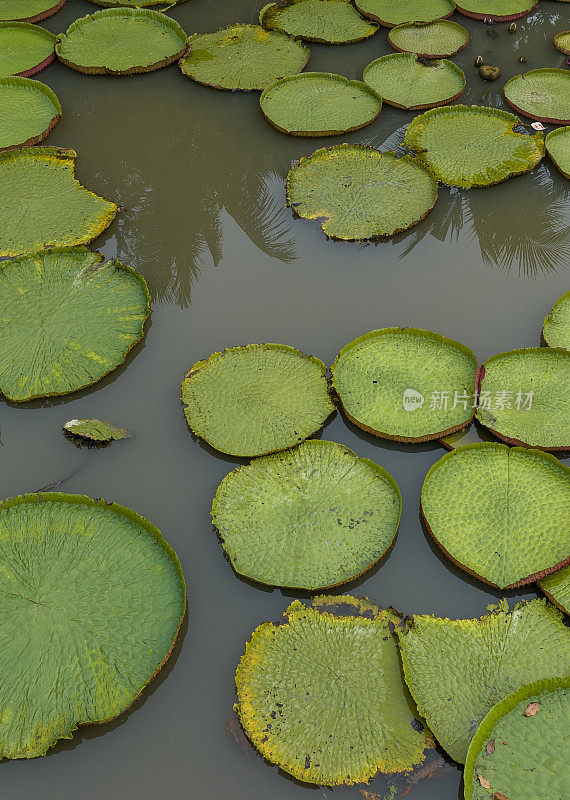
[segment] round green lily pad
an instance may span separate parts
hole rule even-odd
[[[134,7],[139,8],[158,5],[170,7],[186,1],[184,0],[90,0],[97,5],[105,7]]]
[[[0,339],[0,390],[10,401],[23,402],[38,397],[67,394],[95,383],[122,363],[129,351],[143,336],[143,324],[149,313],[149,296],[144,278],[133,270],[115,261],[102,262],[104,257],[83,247],[54,249],[24,256],[0,263],[0,306],[2,310],[2,335]]]
[[[563,798],[568,790],[568,766],[570,762],[570,737],[566,736],[570,715],[570,677],[540,680],[522,687],[496,704],[482,721],[470,745],[464,772],[464,800],[491,800],[495,798]]]
[[[73,22],[64,34],[60,34],[55,50],[60,61],[77,71],[89,74],[102,74],[121,75],[154,71],[171,63],[183,55],[187,45],[186,34],[177,22],[165,14],[151,10],[128,8],[109,8],[81,18]]]
[[[453,562],[470,574],[500,589],[513,588],[533,582],[570,563],[570,470],[549,454],[525,448],[513,448],[497,443],[479,443],[465,446],[445,455],[431,467],[424,482],[421,497],[421,509],[428,530],[438,545]]]
[[[540,588],[548,598],[552,602],[561,610],[570,615],[570,565],[540,580],[538,584]]]
[[[361,14],[386,27],[391,27],[410,22],[429,22],[451,16],[455,10],[455,3],[450,0],[355,0],[355,5]]]
[[[545,318],[543,326],[543,336],[546,343],[551,347],[563,348],[570,351],[570,290],[560,297],[554,305],[549,315]]]
[[[131,438],[132,434],[128,430],[116,426],[109,422],[96,419],[73,419],[68,421],[62,426],[63,430],[78,437],[92,441],[99,442],[109,442],[120,439]]]
[[[256,25],[235,25],[211,34],[196,34],[190,37],[188,54],[179,62],[183,74],[199,83],[219,89],[251,91],[263,89],[281,78],[301,72],[309,60],[309,50],[300,42],[279,32],[269,32]]]
[[[431,172],[409,156],[398,157],[392,152],[381,153],[374,148],[360,145],[342,144],[315,151],[311,156],[302,158],[290,170],[287,180],[287,202],[298,216],[308,219],[324,219],[321,226],[328,237],[339,240],[354,241],[387,237],[416,225],[432,210],[437,199],[437,184]]]
[[[540,448],[546,450],[570,450],[570,352],[559,348],[527,348],[494,355],[484,364],[479,406],[477,410],[477,419],[496,435],[508,443]]]
[[[425,109],[449,103],[456,99],[463,93],[465,86],[465,76],[462,70],[450,60],[431,60],[426,64],[414,53],[394,53],[375,60],[365,68],[363,78],[387,103],[396,107],[411,110]]]
[[[182,382],[182,400],[187,421],[192,432],[205,440],[218,451],[237,456],[258,456],[292,447],[318,431],[335,408],[330,398],[326,377],[326,368],[322,361],[286,345],[271,344],[254,344],[226,349],[194,364]]]
[[[416,615],[404,631],[397,627],[405,678],[419,709],[440,745],[459,763],[465,762],[469,745],[480,722],[497,702],[530,681],[569,674],[570,668],[570,633],[559,610],[542,598],[516,604],[510,613],[506,599],[480,619],[442,619],[429,615]]]
[[[37,22],[47,18],[51,16],[61,9],[65,4],[66,0],[32,0],[0,0],[0,21],[8,21]]]
[[[568,31],[563,31],[556,34],[553,39],[555,47],[561,52],[566,55],[570,55],[570,30],[566,30]]]
[[[34,75],[50,64],[55,59],[55,45],[57,37],[49,31],[39,26],[21,22],[0,22],[0,77],[15,75],[25,77]]]
[[[513,109],[527,117],[544,122],[570,126],[570,71],[562,69],[543,68],[532,70],[522,75],[515,76],[507,82],[503,91],[506,101]]]
[[[236,673],[237,707],[245,732],[264,757],[300,781],[331,786],[366,782],[376,773],[406,773],[425,760],[430,743],[402,681],[399,659],[392,631],[401,618],[391,610],[381,610],[368,601],[347,595],[317,597],[311,606],[296,600],[288,607],[280,624],[265,622],[258,627],[247,644]]]
[[[460,0],[456,4],[458,11],[465,16],[476,19],[495,21],[510,21],[525,16],[538,4],[538,0]]]
[[[292,449],[259,458],[229,474],[219,486],[212,507],[212,517],[234,569],[249,579],[270,585],[313,590],[335,586],[350,581],[365,572],[385,554],[394,541],[399,523],[401,504],[400,492],[392,477],[383,469],[368,459],[360,458],[345,446],[328,441],[309,440]]]
[[[314,136],[337,135],[359,129],[371,123],[380,113],[382,101],[371,88],[361,81],[351,81],[340,75],[329,73],[313,73],[309,72],[285,78],[272,84],[263,91],[260,100],[260,107],[266,119],[281,132],[298,136]]]
[[[341,44],[361,41],[374,34],[377,30],[378,26],[363,18],[349,0],[279,0],[279,2],[267,4],[260,13],[260,22],[267,29],[281,31],[292,36],[315,42]]]
[[[54,92],[47,86],[41,82],[22,77],[0,77],[0,151],[24,145],[33,145],[45,139],[59,120],[62,112],[61,106]]]
[[[3,578],[0,613],[3,634],[2,651],[3,676],[0,685],[0,702],[3,712],[0,724],[0,754],[2,758],[30,758],[43,755],[60,739],[71,739],[73,731],[80,725],[110,721],[127,709],[165,662],[172,651],[185,611],[185,586],[178,559],[153,524],[125,507],[79,495],[56,493],[22,495],[0,503],[0,566]]]
[[[547,152],[555,165],[566,178],[570,179],[570,126],[558,128],[550,132],[546,137],[545,143]]]
[[[463,26],[449,20],[437,20],[432,22],[406,23],[392,28],[388,34],[388,42],[396,51],[415,53],[424,57],[441,59],[451,56],[464,49],[469,41],[469,34]]]
[[[513,130],[520,122],[514,115],[494,108],[473,106],[457,105],[432,109],[416,117],[407,128],[404,145],[417,153],[417,158],[431,168],[438,179],[448,185],[469,188],[476,186],[489,186],[503,181],[511,176],[527,172],[539,163],[544,154],[544,141],[540,134],[528,135]]]
[[[473,418],[477,361],[472,351],[456,341],[432,332],[413,328],[387,328],[370,332],[352,341],[341,350],[331,368],[333,386],[338,394],[347,417],[359,427],[378,436],[403,442],[417,442],[433,440],[464,427]]]
[[[45,248],[89,243],[108,227],[116,215],[117,206],[85,189],[76,179],[74,173],[75,151],[52,147],[27,147],[0,153],[0,191],[3,201],[0,205],[0,256],[12,256]]]

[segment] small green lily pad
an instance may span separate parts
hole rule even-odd
[[[34,398],[66,394],[93,384],[121,364],[129,351],[143,337],[143,324],[149,313],[149,296],[144,278],[133,270],[115,261],[104,262],[103,256],[84,247],[52,249],[0,263],[0,306],[2,310],[2,335],[0,339],[0,391],[13,402],[23,402]]]
[[[260,13],[260,23],[269,30],[278,30],[290,35],[310,41],[335,44],[342,44],[361,41],[374,34],[379,26],[362,17],[349,0],[279,0],[279,2],[267,4]]]
[[[184,54],[187,44],[186,34],[177,22],[163,13],[139,8],[109,8],[75,20],[64,34],[60,34],[55,50],[60,61],[77,71],[89,74],[100,74],[123,75],[154,71],[172,63]]]
[[[451,56],[464,49],[469,42],[469,34],[463,26],[449,20],[438,20],[431,22],[406,23],[392,28],[388,34],[388,43],[396,50],[400,52],[411,52],[427,58],[441,59]]]
[[[132,437],[132,433],[109,422],[96,419],[73,419],[68,421],[62,426],[63,430],[76,436],[96,442],[108,442]]]
[[[340,75],[329,73],[315,73],[310,72],[288,77],[272,84],[263,91],[260,100],[260,107],[266,119],[281,132],[297,136],[314,136],[337,135],[362,128],[376,119],[382,107],[382,101],[372,89],[361,81],[351,81]]]
[[[570,615],[570,566],[568,566],[540,580],[537,584],[551,602],[552,602],[561,610]]]
[[[3,201],[0,205],[0,256],[14,256],[44,248],[89,243],[110,225],[117,212],[117,205],[90,192],[77,181],[74,174],[76,153],[72,150],[49,147],[25,147],[0,153],[0,191]]]
[[[424,481],[421,497],[421,509],[428,531],[443,551],[456,565],[485,582],[502,589],[513,588],[533,582],[570,563],[570,470],[549,454],[525,448],[513,448],[497,443],[478,443],[462,447],[444,456],[431,467]]]
[[[264,757],[301,781],[330,786],[366,782],[378,772],[393,774],[411,772],[414,766],[422,764],[433,744],[418,717],[402,679],[398,653],[392,632],[401,619],[393,610],[381,610],[368,601],[347,595],[316,597],[311,606],[296,600],[288,608],[281,623],[264,622],[253,632],[236,671],[237,709],[246,734]]]
[[[413,328],[387,328],[368,333],[352,341],[341,350],[331,368],[333,386],[340,398],[347,417],[362,429],[379,436],[403,442],[417,442],[433,440],[464,427],[473,418],[477,361],[472,351],[456,341],[432,332]]]
[[[235,25],[210,34],[196,34],[190,37],[188,54],[180,60],[180,67],[184,75],[199,83],[219,89],[248,91],[261,90],[282,78],[301,72],[309,60],[309,50],[303,44],[280,32],[269,32],[256,25]]]
[[[554,305],[549,315],[545,318],[543,326],[543,336],[545,341],[550,347],[559,348],[570,350],[570,290],[560,297]]]
[[[326,368],[322,361],[286,345],[272,344],[254,344],[226,349],[194,364],[182,382],[182,400],[187,421],[192,432],[205,440],[218,451],[237,456],[258,456],[292,447],[318,431],[335,408],[330,398],[326,377]]]
[[[429,22],[451,16],[455,10],[455,3],[450,0],[355,0],[355,4],[360,13],[385,27],[394,27],[401,24],[420,21]]]
[[[29,77],[39,72],[53,61],[55,57],[55,45],[57,37],[49,31],[39,26],[21,22],[0,22],[0,77],[15,75]]]
[[[290,170],[287,180],[287,202],[298,216],[308,219],[324,219],[321,226],[326,235],[337,240],[354,241],[392,236],[417,224],[432,210],[437,199],[437,184],[431,172],[409,156],[398,157],[392,152],[381,153],[374,148],[360,145],[342,144],[315,151],[311,156],[302,158]]]
[[[51,16],[61,9],[65,4],[66,0],[29,0],[0,0],[0,21],[18,21],[31,23],[40,21]]]
[[[456,4],[458,11],[465,16],[476,19],[495,21],[509,21],[526,16],[538,3],[538,0],[460,0]]]
[[[0,151],[26,145],[34,145],[44,140],[60,119],[62,111],[61,106],[54,92],[43,83],[23,77],[0,77]]]
[[[443,619],[427,615],[416,615],[405,630],[397,629],[406,681],[422,715],[426,720],[436,739],[454,760],[464,764],[471,740],[480,722],[497,702],[530,681],[569,674],[570,666],[570,630],[566,627],[561,613],[543,598],[519,603],[509,612],[507,602],[503,602],[480,619]]]
[[[555,47],[561,52],[566,55],[570,55],[570,30],[562,31],[556,34],[553,39]]]
[[[385,554],[394,541],[399,522],[401,506],[400,492],[392,477],[383,469],[368,459],[360,458],[345,446],[328,441],[309,440],[289,450],[259,458],[229,474],[219,486],[212,507],[212,517],[234,569],[249,579],[265,584],[313,591],[346,583],[364,573]]]
[[[506,83],[503,91],[506,101],[513,109],[527,117],[544,122],[570,126],[570,71],[562,69],[540,68],[514,77]]]
[[[394,53],[380,58],[369,64],[364,70],[363,79],[379,95],[388,103],[396,107],[411,110],[425,109],[450,103],[463,93],[465,86],[465,76],[462,70],[450,60],[432,60],[428,63],[423,62],[415,53]]]
[[[482,721],[470,745],[464,772],[465,800],[491,800],[495,798],[563,798],[568,790],[568,766],[570,762],[570,738],[566,735],[570,713],[570,677],[540,680],[522,687],[496,704]]]
[[[559,348],[527,348],[494,355],[484,364],[479,406],[477,410],[477,417],[482,424],[500,438],[509,443],[541,448],[545,450],[570,450],[570,352]]]
[[[503,181],[511,176],[527,172],[540,162],[544,154],[544,140],[540,134],[528,135],[513,130],[520,122],[514,115],[495,108],[459,105],[435,108],[416,117],[407,128],[404,145],[417,153],[417,158],[431,168],[438,179],[448,185],[469,188],[476,186],[489,186]]]
[[[551,159],[560,172],[568,179],[570,179],[570,125],[552,130],[546,137],[545,143],[547,151]]]

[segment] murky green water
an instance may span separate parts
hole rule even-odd
[[[112,725],[84,729],[46,758],[2,764],[3,795],[20,800],[94,798],[200,800],[293,800],[334,794],[301,786],[262,761],[251,749],[246,756],[225,729],[234,702],[233,673],[244,643],[259,622],[280,617],[292,594],[265,590],[238,579],[226,561],[208,515],[218,481],[238,462],[214,454],[189,436],[179,402],[179,383],[188,366],[223,346],[265,341],[286,342],[331,362],[341,346],[368,329],[408,324],[441,332],[472,347],[481,360],[498,351],[538,344],[542,320],[556,298],[567,290],[570,255],[568,185],[547,160],[532,173],[491,189],[466,192],[442,189],[436,209],[417,229],[384,244],[364,246],[327,242],[316,224],[297,220],[284,207],[283,180],[292,161],[333,140],[290,139],[273,130],[261,117],[257,96],[218,92],[192,83],[176,67],[132,78],[86,77],[56,64],[38,76],[57,91],[65,116],[47,142],[78,150],[78,177],[88,187],[119,203],[125,210],[94,246],[143,272],[154,300],[152,320],[145,341],[122,368],[92,389],[62,400],[1,407],[0,492],[3,496],[39,489],[68,475],[61,490],[109,498],[133,508],[157,524],[179,554],[189,586],[190,620],[176,657],[131,712]],[[418,518],[419,492],[427,469],[444,453],[438,446],[398,447],[358,431],[337,416],[322,434],[380,463],[394,475],[404,495],[403,517],[396,546],[386,564],[348,589],[408,613],[429,612],[454,618],[479,615],[499,596],[454,570],[427,541]],[[499,37],[487,35],[485,25],[457,17],[471,32],[471,45],[456,58],[469,78],[463,102],[501,104],[499,93],[504,81],[485,85],[471,64],[478,53],[502,67],[504,78],[538,66],[561,66],[565,58],[550,44],[555,31],[570,28],[570,7],[554,0],[542,0],[540,7],[509,36],[506,23],[492,27]],[[236,21],[254,22],[259,4],[246,0],[191,0],[170,12],[188,32],[213,30]],[[309,69],[336,71],[360,79],[364,65],[390,51],[383,31],[367,42],[344,47],[313,46]],[[136,430],[136,438],[98,451],[79,449],[64,438],[59,426],[71,417],[96,416]],[[386,106],[377,121],[367,128],[337,140],[381,145],[413,117]],[[457,800],[461,773],[453,768],[411,789],[409,800]],[[84,0],[68,0],[67,7],[45,25],[54,31],[64,30],[73,19],[97,8]],[[334,797],[361,799],[356,788],[335,790]],[[379,778],[372,787],[381,792],[384,782]]]

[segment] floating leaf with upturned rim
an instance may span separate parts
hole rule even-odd
[[[514,77],[505,84],[503,91],[504,96],[507,102],[514,110],[527,117],[544,122],[565,125],[570,125],[570,71],[562,69],[540,68]]]
[[[528,135],[516,132],[514,128],[521,123],[514,115],[494,108],[474,106],[457,105],[432,109],[416,117],[407,128],[404,145],[417,153],[417,158],[430,167],[439,180],[451,186],[470,188],[474,186],[488,186],[501,182],[514,175],[528,172],[541,161],[545,151],[543,138],[540,134]]]
[[[23,77],[0,77],[0,151],[26,145],[33,145],[44,140],[59,120],[62,112],[61,106],[54,92],[43,83]]]
[[[357,42],[367,38],[377,31],[378,26],[363,18],[349,0],[279,0],[279,2],[267,4],[260,12],[260,22],[267,29],[281,31],[289,35],[316,42],[338,44]]]
[[[424,57],[440,59],[451,56],[464,49],[469,42],[469,34],[463,26],[449,20],[437,20],[432,22],[406,23],[390,29],[388,36],[388,41],[392,48],[400,52],[408,52],[415,53]]]
[[[186,1],[184,0],[90,0],[97,5],[105,7],[134,7],[141,8],[150,6],[161,5],[171,7]]]
[[[570,30],[562,31],[556,34],[553,39],[555,47],[561,52],[566,55],[570,55]]]
[[[540,580],[537,584],[551,602],[567,614],[570,614],[570,566],[568,566]]]
[[[394,53],[375,60],[364,69],[363,80],[368,84],[388,103],[396,107],[411,110],[425,109],[449,103],[456,99],[463,93],[465,86],[465,76],[462,70],[450,60],[432,60],[427,64],[414,53]]]
[[[401,619],[393,610],[381,610],[367,600],[346,595],[316,597],[311,606],[296,600],[288,608],[281,623],[264,622],[253,632],[236,671],[237,707],[245,732],[263,756],[299,780],[329,786],[366,782],[376,773],[406,773],[425,760],[433,744],[418,717],[402,679],[398,653],[392,632]]]
[[[65,4],[66,0],[29,0],[0,0],[0,21],[19,21],[31,23],[40,21],[51,16],[61,9]]]
[[[568,179],[570,179],[570,126],[558,128],[550,132],[546,137],[545,141],[546,149],[551,159],[560,172]]]
[[[128,430],[116,426],[109,422],[96,419],[73,419],[68,421],[62,426],[63,430],[76,436],[96,442],[109,442],[120,439],[131,438],[132,434]]]
[[[0,76],[18,75],[24,77],[28,77],[34,75],[50,64],[55,57],[55,45],[57,37],[52,33],[39,26],[22,22],[0,22]]]
[[[426,720],[438,742],[457,762],[464,763],[469,744],[479,724],[496,702],[525,684],[534,680],[567,674],[570,668],[570,630],[565,625],[561,613],[544,599],[535,599],[528,602],[517,603],[511,613],[505,600],[482,618],[450,620],[427,615],[415,615],[405,631],[397,627],[406,681],[422,715]]]
[[[456,4],[458,12],[471,18],[484,20],[497,21],[511,21],[525,16],[538,4],[538,0],[460,0]]]
[[[363,15],[386,27],[392,27],[409,22],[415,22],[420,21],[429,22],[451,16],[455,10],[455,3],[450,0],[355,0],[356,7]]]
[[[259,458],[227,475],[218,488],[212,507],[212,519],[220,534],[224,548],[235,570],[249,579],[270,585],[317,590],[346,583],[369,569],[391,548],[399,524],[401,501],[399,489],[390,474],[372,461],[359,457],[345,446],[328,441],[309,440],[289,450]]]
[[[128,508],[79,495],[46,493],[18,496],[0,503],[0,563],[4,585],[0,600],[0,620],[2,627],[2,679],[0,683],[0,702],[3,712],[0,722],[0,755],[4,758],[30,758],[43,755],[60,739],[71,739],[73,731],[80,725],[110,721],[127,709],[166,661],[173,648],[185,611],[185,586],[178,559],[155,526]]]
[[[549,315],[545,318],[543,326],[543,338],[550,347],[562,348],[570,351],[570,291],[568,291],[557,300],[552,309]]]

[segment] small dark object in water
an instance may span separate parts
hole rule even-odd
[[[484,60],[482,56],[477,56],[477,57],[474,62],[474,66],[477,67],[479,67],[483,65],[484,64]]]
[[[481,102],[485,100],[489,93],[489,90],[485,90],[481,97]]]
[[[527,60],[527,58],[523,55],[521,55],[518,60],[521,63],[525,63]]]
[[[494,29],[490,27],[486,29],[486,34],[494,38],[498,39],[499,37],[499,33]]]
[[[514,34],[517,30],[517,26],[515,22],[514,22],[509,26],[508,31],[510,34]]]
[[[479,73],[482,78],[488,81],[493,81],[498,79],[501,75],[501,71],[498,67],[490,65],[482,65],[479,69]]]

